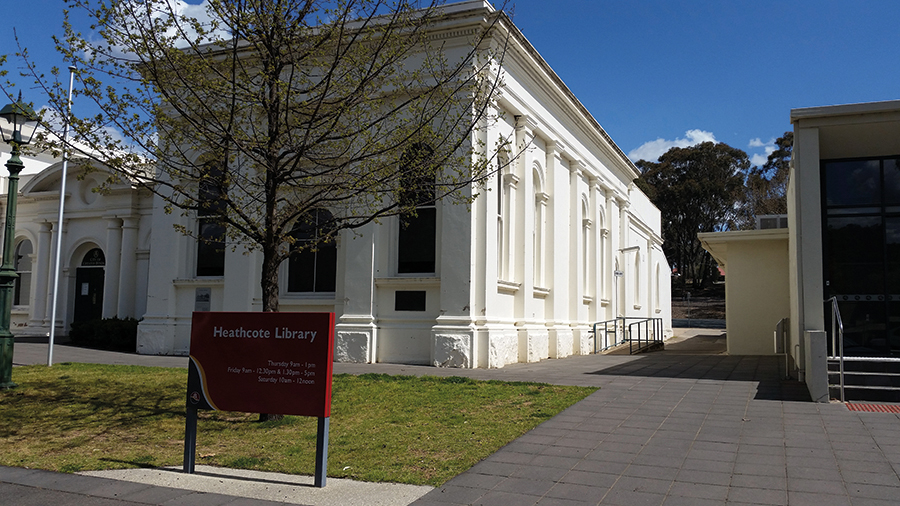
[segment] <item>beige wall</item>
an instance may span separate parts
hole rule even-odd
[[[790,314],[789,280],[788,233],[786,229],[774,230],[760,230],[699,234],[702,244],[726,270],[726,306],[727,350],[729,355],[774,355],[774,332],[776,324]]]

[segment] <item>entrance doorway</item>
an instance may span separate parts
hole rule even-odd
[[[76,279],[73,322],[80,322],[101,319],[102,314],[105,267],[105,256],[100,248],[94,248],[86,254],[81,264],[76,270]]]

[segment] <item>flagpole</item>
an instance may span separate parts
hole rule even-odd
[[[60,269],[60,264],[62,244],[62,233],[67,171],[69,149],[68,144],[68,135],[72,104],[75,66],[69,66],[70,75],[68,93],[66,117],[64,122],[62,162],[59,204],[56,237],[56,249],[53,281],[52,304],[48,352],[48,366],[53,366],[53,351],[55,335]]]

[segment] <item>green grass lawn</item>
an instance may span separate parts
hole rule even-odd
[[[589,394],[596,389],[529,383],[484,382],[457,377],[448,378],[372,375],[338,375],[334,377],[329,446],[328,476],[370,481],[439,485]],[[0,465],[36,468],[68,472],[91,470],[181,465],[183,456],[184,419],[187,370],[180,369],[64,363],[60,365],[16,367],[12,377],[19,387],[0,393]],[[299,474],[314,474],[316,418],[287,417],[280,421],[259,423],[256,414],[201,411],[198,426],[197,460],[199,464]]]

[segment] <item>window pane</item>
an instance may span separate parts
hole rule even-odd
[[[295,240],[294,251],[288,259],[288,292],[334,292],[336,288],[336,273],[337,255],[336,244],[333,239],[328,242],[318,242],[328,235],[325,227],[330,225],[333,217],[328,211],[319,209],[311,212],[297,221],[291,233]]]
[[[831,294],[863,294],[882,293],[883,285],[884,254],[882,230],[882,219],[878,217],[849,217],[845,218],[828,218],[825,235],[827,258],[826,272],[830,273],[829,286],[825,289]]]
[[[315,292],[334,292],[336,288],[336,277],[337,257],[336,244],[332,243],[321,245],[316,253],[316,267]]]
[[[885,319],[886,307],[883,301],[849,301],[845,302],[838,302],[844,330],[844,348],[845,354],[862,356],[871,355],[883,355],[890,351],[890,345],[886,338],[886,324]]]
[[[419,208],[415,217],[401,217],[398,246],[398,273],[435,273],[436,225],[436,208]]]
[[[31,271],[31,256],[33,252],[32,243],[28,240],[24,240],[19,243],[16,249],[15,262],[15,271]]]
[[[866,161],[830,162],[825,164],[826,194],[827,205],[879,205],[881,201],[880,161],[876,160]]]
[[[197,256],[197,276],[224,276],[225,251],[225,227],[208,219],[201,219],[198,241]]]
[[[900,204],[900,159],[888,159],[884,161],[884,173],[885,201],[886,204]]]
[[[315,284],[315,253],[307,249],[298,253],[294,253],[289,257],[288,274],[288,292],[313,292]]]
[[[30,294],[31,272],[21,272],[16,280],[13,305],[30,305]]]

